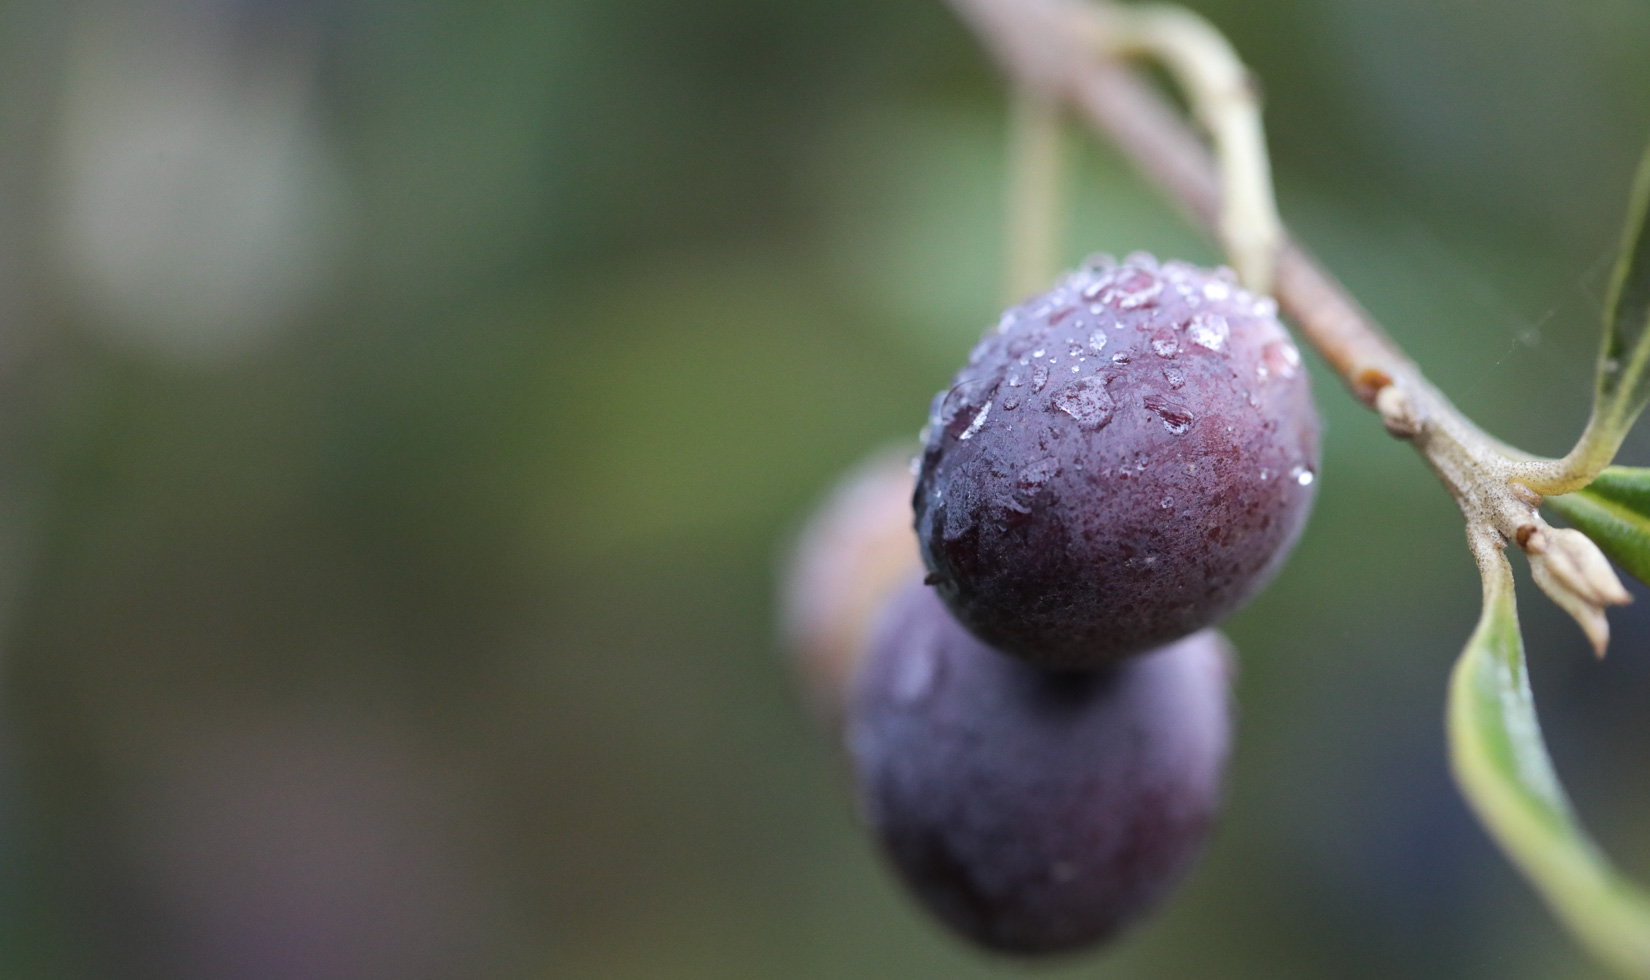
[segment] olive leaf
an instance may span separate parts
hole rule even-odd
[[[1568,494],[1546,498],[1545,503],[1564,518],[1570,525],[1586,534],[1617,564],[1642,581],[1650,583],[1650,468],[1611,467],[1604,470],[1587,488]]]
[[[1532,882],[1561,921],[1600,959],[1629,977],[1650,978],[1650,897],[1622,877],[1582,830],[1555,773],[1542,738],[1528,679],[1510,568],[1500,555],[1485,573],[1484,608],[1477,627],[1451,672],[1447,719],[1452,765],[1459,786],[1482,822],[1511,859]]]
[[[1599,439],[1611,444],[1611,452],[1650,399],[1650,220],[1650,151],[1639,166],[1630,199],[1621,247],[1612,274],[1605,310],[1604,334],[1598,363],[1593,420],[1590,427]]]

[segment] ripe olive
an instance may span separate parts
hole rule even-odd
[[[1068,274],[1052,290],[1009,310],[982,338],[950,387],[934,399],[913,504],[921,554],[939,594],[964,625],[992,646],[1051,667],[1096,667],[1147,650],[1219,622],[1257,593],[1281,565],[1309,514],[1319,462],[1317,418],[1299,352],[1277,319],[1275,303],[1239,288],[1230,274],[1135,254],[1120,264],[1099,258]]]
[[[881,619],[848,706],[847,740],[858,781],[862,812],[903,880],[930,911],[958,933],[989,949],[1025,955],[1074,950],[1113,935],[1157,904],[1200,852],[1217,808],[1229,736],[1229,647],[1218,633],[1207,630],[1111,667],[1081,672],[1050,671],[993,651],[958,624],[930,588],[915,580],[893,598]]]

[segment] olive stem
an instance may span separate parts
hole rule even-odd
[[[1011,107],[1007,196],[1007,301],[1012,304],[1044,290],[1060,270],[1064,203],[1063,100],[1032,84],[1020,84],[1014,94]]]
[[[1576,575],[1552,573],[1550,567],[1597,566],[1584,545],[1566,539],[1559,550],[1548,547],[1555,537],[1537,512],[1541,494],[1575,489],[1576,462],[1537,458],[1492,438],[1455,408],[1352,295],[1278,224],[1272,293],[1360,402],[1377,411],[1391,434],[1410,441],[1462,508],[1474,556],[1486,577],[1495,574],[1500,557],[1482,544],[1491,532],[1500,543],[1516,542],[1542,570],[1537,583],[1577,618],[1598,647],[1602,606],[1623,599],[1618,582],[1579,583]],[[1153,86],[1114,55],[1096,51],[1095,33],[1114,10],[1071,0],[948,0],[981,37],[1014,83],[1062,97],[1202,228],[1226,243],[1224,202],[1233,189],[1210,152],[1183,117]],[[1229,168],[1233,154],[1222,155]]]
[[[1110,57],[1149,58],[1164,66],[1185,94],[1193,114],[1211,138],[1219,164],[1222,206],[1217,229],[1224,249],[1242,284],[1255,294],[1271,293],[1276,255],[1282,232],[1274,195],[1259,98],[1253,78],[1224,36],[1205,19],[1187,9],[1167,4],[1124,5],[1107,2],[1080,7],[1092,49]]]

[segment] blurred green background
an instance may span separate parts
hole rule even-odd
[[[1023,972],[959,946],[912,907],[861,838],[834,754],[801,711],[773,637],[773,576],[786,538],[837,473],[886,440],[908,437],[999,301],[1003,90],[980,51],[938,0],[633,0],[15,0],[0,6],[0,969],[6,978],[972,978]],[[1428,473],[1312,361],[1327,432],[1318,511],[1288,571],[1228,629],[1242,651],[1241,724],[1226,817],[1204,862],[1167,911],[1113,948],[1039,975],[1106,978],[1598,978],[1474,826],[1448,781],[1440,726],[1444,676],[1476,615],[1477,586],[1453,506]],[[1284,214],[1472,417],[1531,451],[1561,452],[1585,417],[1603,279],[1632,167],[1650,127],[1650,9],[1635,0],[1214,0],[1194,4],[1229,33],[1264,82]],[[1650,877],[1650,601],[1616,614],[1613,656],[1594,664],[1578,631],[1528,588],[1524,617],[1550,742],[1588,824],[1630,870]],[[1104,146],[1078,144],[1070,258],[1098,250],[1215,258]]]

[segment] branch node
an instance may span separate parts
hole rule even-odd
[[[1390,382],[1379,390],[1375,398],[1375,406],[1389,434],[1400,439],[1413,439],[1422,432],[1424,421],[1414,400],[1402,386]]]

